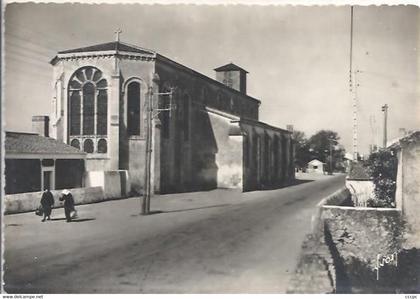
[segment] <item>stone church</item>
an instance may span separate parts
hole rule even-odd
[[[259,100],[247,95],[247,71],[231,63],[215,69],[216,76],[215,80],[148,49],[117,41],[61,51],[51,60],[54,76],[53,111],[50,117],[50,130],[53,137],[85,152],[86,156],[84,181],[86,186],[120,184],[126,193],[142,193],[145,177],[146,135],[147,131],[146,112],[150,104],[154,112],[151,127],[152,156],[150,173],[153,192],[168,193],[207,190],[217,188],[235,188],[246,191],[281,187],[290,183],[294,178],[294,147],[290,131],[274,127],[259,121]]]

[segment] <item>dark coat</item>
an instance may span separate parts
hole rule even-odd
[[[49,217],[51,213],[52,208],[54,205],[54,198],[52,194],[48,189],[47,191],[43,192],[40,203],[41,204],[44,215]]]
[[[46,207],[50,207],[54,205],[54,199],[53,195],[50,191],[47,191],[43,192],[40,204],[45,208]]]
[[[64,201],[64,208],[68,210],[74,210],[74,207],[75,205],[73,197],[71,193],[64,195],[60,198],[60,201]]]

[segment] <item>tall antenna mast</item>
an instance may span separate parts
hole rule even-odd
[[[353,78],[352,80],[353,74],[353,19],[353,6],[351,6],[351,11],[350,34],[350,51],[349,64],[350,62],[349,69],[349,76],[350,92],[352,93],[353,97],[353,160],[357,160],[358,151],[357,136],[358,132],[357,115],[357,87],[356,76],[354,77],[355,81],[353,85]]]

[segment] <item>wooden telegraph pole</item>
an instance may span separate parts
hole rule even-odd
[[[144,190],[142,206],[142,214],[147,216],[150,212],[150,204],[151,186],[150,182],[151,178],[151,165],[152,143],[152,132],[153,122],[152,118],[153,108],[153,97],[152,88],[150,85],[147,98],[146,125],[146,135],[145,168],[145,173]]]
[[[160,112],[165,111],[170,111],[176,107],[173,104],[173,88],[170,92],[162,93],[154,93],[151,85],[148,91],[147,101],[146,124],[146,135],[145,168],[144,192],[143,197],[141,213],[143,215],[150,215],[150,200],[153,187],[151,183],[152,163],[152,154],[154,143],[153,133],[154,131],[154,120]],[[158,109],[153,109],[154,103],[154,95],[159,96],[170,96],[169,106],[168,108]],[[153,112],[156,111],[156,114]]]

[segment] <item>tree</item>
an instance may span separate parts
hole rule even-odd
[[[306,137],[305,136],[304,132],[298,130],[294,130],[292,136],[293,139],[295,143],[295,166],[299,168],[305,168],[307,164],[310,160],[309,149]]]
[[[343,163],[345,151],[343,147],[339,145],[340,136],[336,132],[328,130],[322,130],[311,136],[308,141],[308,145],[310,154],[310,159],[317,159],[322,162],[326,163],[326,170],[330,171],[330,165],[332,165],[332,171],[336,170],[340,170],[342,163]]]

